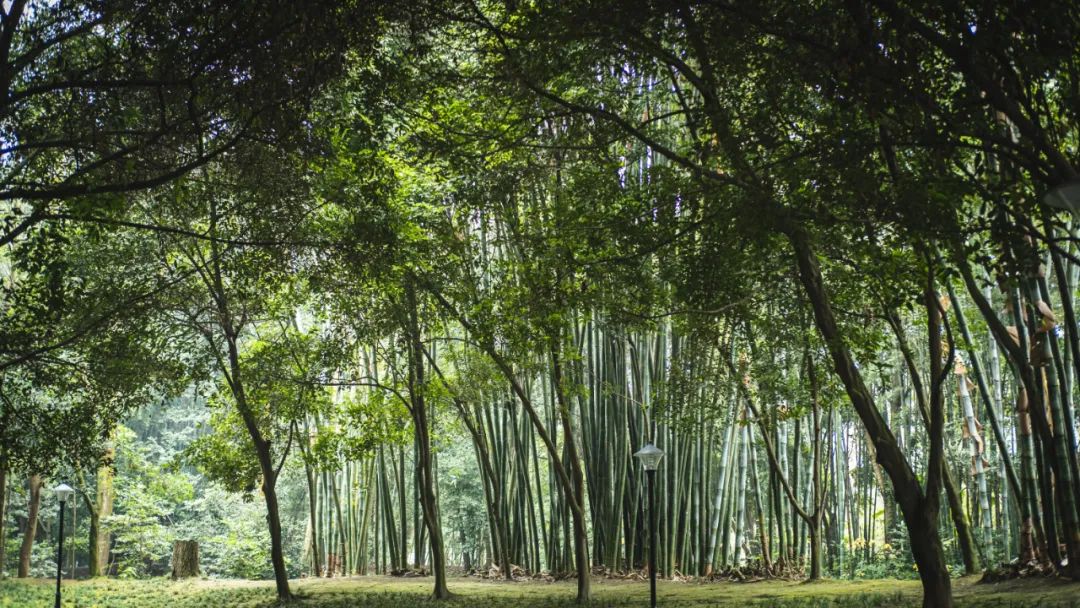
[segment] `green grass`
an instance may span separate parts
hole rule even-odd
[[[658,604],[667,607],[717,607],[774,606],[782,608],[902,608],[919,605],[920,593],[918,581],[883,580],[825,581],[813,584],[781,581],[742,583],[659,582]],[[267,608],[275,605],[272,582],[191,580],[174,583],[166,579],[131,581],[101,579],[92,581],[64,582],[64,608]],[[401,579],[382,577],[359,577],[346,579],[292,581],[292,589],[298,597],[295,608],[344,608],[348,607],[393,608],[434,605],[428,600],[430,579]],[[1059,606],[1080,608],[1080,584],[1049,579],[1014,581],[996,584],[977,584],[973,577],[953,583],[959,608],[1029,608]],[[516,582],[510,583],[457,578],[450,581],[455,598],[447,605],[451,608],[551,608],[574,605],[575,583]],[[0,580],[0,608],[48,608],[53,605],[54,587],[49,580]],[[596,579],[593,585],[594,607],[634,607],[648,605],[648,583]]]

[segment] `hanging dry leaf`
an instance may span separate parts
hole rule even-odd
[[[1036,367],[1041,367],[1046,366],[1049,362],[1048,357],[1048,350],[1045,346],[1046,334],[1040,331],[1037,335],[1031,347],[1029,355],[1031,364]]]
[[[1019,335],[1016,326],[1011,325],[1006,327],[1007,332],[1012,339],[1015,345],[1019,346],[1020,344]]]
[[[985,445],[981,434],[974,434],[973,438],[976,444],[976,453],[981,454],[984,452]]]
[[[1056,323],[1056,317],[1053,311],[1049,305],[1043,300],[1036,301],[1036,306],[1039,312],[1043,318],[1051,321]]]

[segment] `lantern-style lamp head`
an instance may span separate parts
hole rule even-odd
[[[1073,178],[1053,188],[1043,195],[1042,199],[1043,203],[1049,206],[1060,209],[1064,209],[1075,213],[1080,212],[1080,178]]]
[[[634,454],[635,457],[639,458],[643,466],[646,471],[653,471],[657,470],[659,463],[665,453],[651,443],[647,443],[644,447]]]
[[[66,502],[75,492],[75,490],[66,484],[63,483],[52,489],[60,502]]]

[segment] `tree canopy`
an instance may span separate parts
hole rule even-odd
[[[928,608],[953,606],[950,568],[997,577],[1046,572],[1080,580],[1079,327],[1076,317],[1080,141],[1080,9],[1066,1],[1033,9],[1018,2],[464,2],[271,4],[108,0],[43,4],[5,3],[0,27],[0,270],[1,517],[10,484],[26,495],[26,511],[0,520],[0,541],[22,535],[19,573],[31,572],[42,478],[77,480],[90,513],[89,574],[158,572],[168,543],[188,533],[209,543],[214,574],[273,577],[279,599],[291,598],[290,576],[421,572],[433,574],[435,600],[451,597],[448,567],[500,577],[574,574],[579,602],[589,601],[592,576],[657,568],[662,577],[918,576]],[[232,500],[259,514],[223,544],[202,524]],[[632,454],[648,442],[666,451],[654,495]],[[164,434],[150,419],[179,423]]]

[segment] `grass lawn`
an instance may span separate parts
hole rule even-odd
[[[786,608],[860,608],[874,606],[901,608],[919,605],[920,591],[917,580],[869,580],[865,581],[826,581],[814,584],[776,581],[747,583],[684,583],[661,581],[658,585],[659,606],[778,606]],[[174,583],[166,579],[131,581],[99,580],[63,583],[64,608],[265,608],[275,605],[272,581],[191,580]],[[308,579],[292,581],[297,608],[338,608],[353,607],[390,608],[433,605],[428,598],[430,579],[405,579],[382,577],[358,577],[346,579]],[[455,608],[550,608],[573,605],[574,582],[492,582],[469,578],[459,578],[450,580],[451,591],[457,595],[449,605]],[[958,607],[1010,607],[1067,606],[1080,608],[1080,584],[1048,579],[979,584],[974,576],[953,581]],[[53,605],[54,587],[50,580],[0,580],[0,608],[49,608]],[[596,579],[593,584],[594,606],[630,607],[648,605],[648,583]]]

